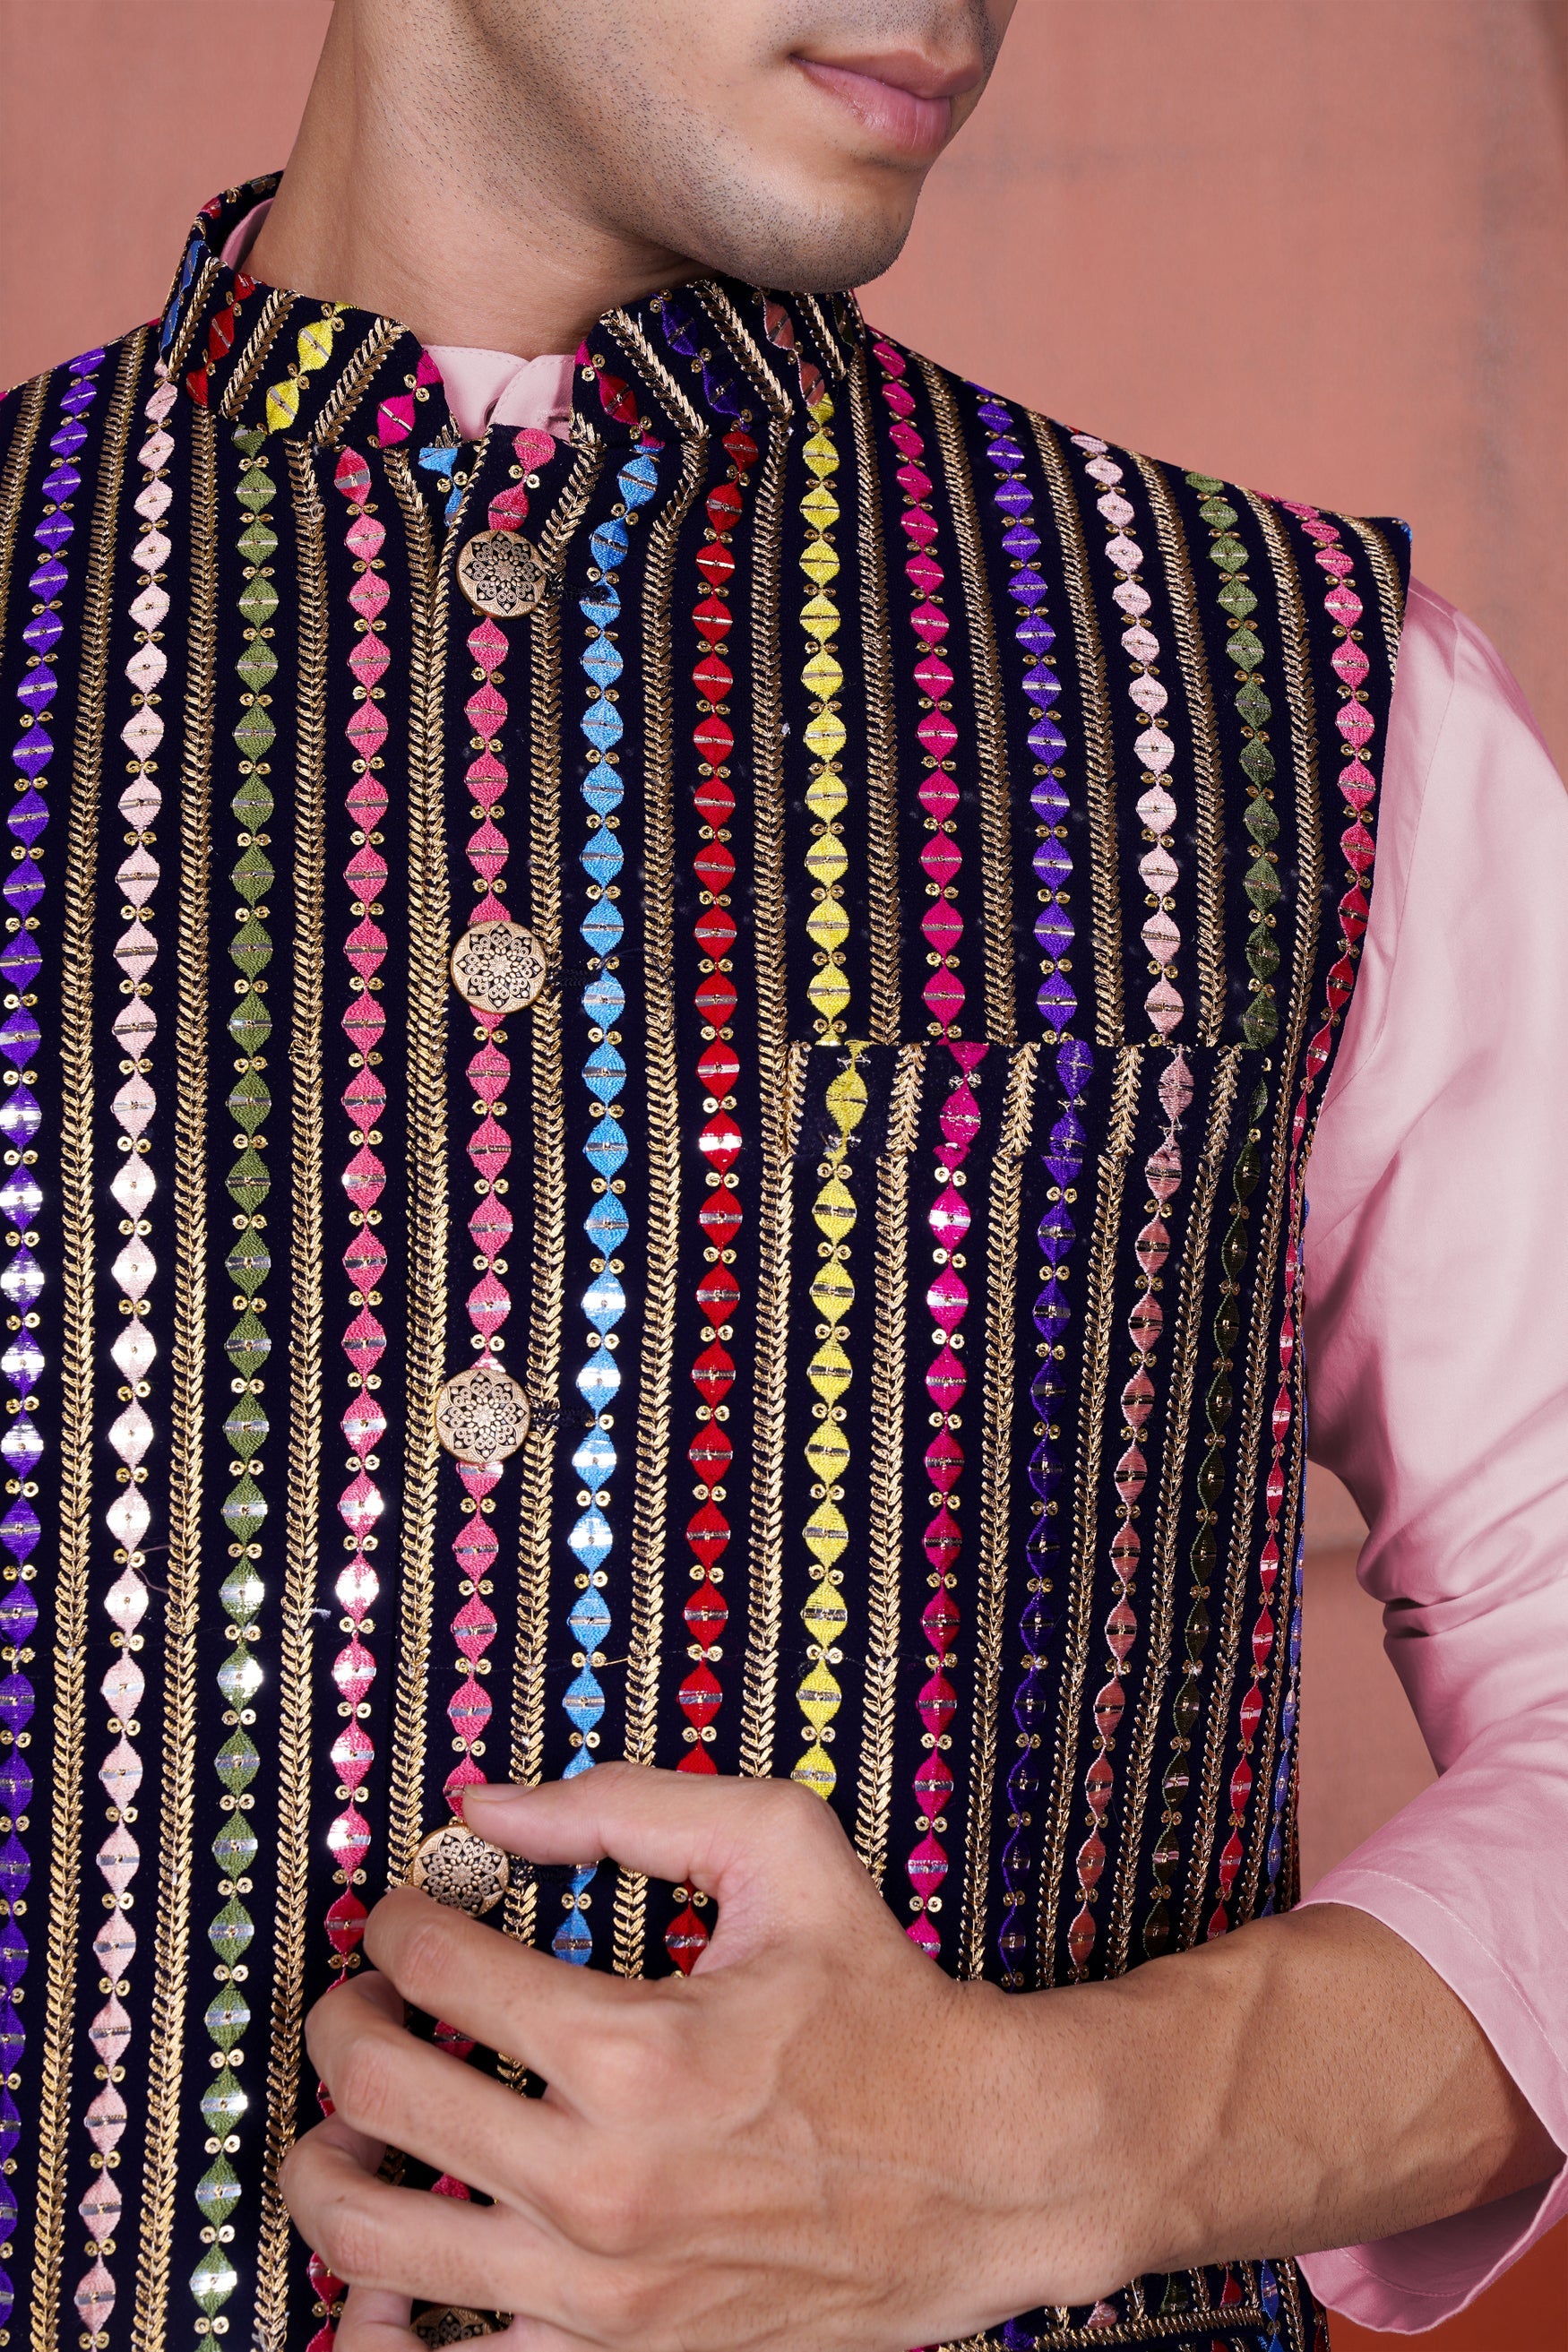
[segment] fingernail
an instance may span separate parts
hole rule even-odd
[[[492,1809],[518,1792],[510,1784],[469,1786],[464,1792],[464,1814],[477,1807],[481,1812],[488,1808]]]

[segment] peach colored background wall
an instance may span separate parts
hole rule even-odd
[[[1475,614],[1511,659],[1561,760],[1568,761],[1568,668],[1560,653],[1568,567],[1568,491],[1560,418],[1568,414],[1568,268],[1561,226],[1568,198],[1568,17],[1562,0],[1022,0],[994,88],[931,185],[907,254],[869,298],[873,316],[936,356],[1107,436],[1270,489],[1411,520],[1421,574]],[[158,308],[188,219],[214,188],[283,161],[328,9],[323,0],[0,0],[0,383],[15,380]]]
[[[1568,604],[1568,19],[1562,0],[1022,0],[994,89],[931,184],[906,255],[866,299],[872,318],[948,363],[1107,436],[1273,490],[1411,520],[1418,570],[1489,630],[1517,669],[1560,761],[1568,761],[1568,682],[1561,617]],[[284,161],[330,5],[317,0],[0,0],[0,383],[13,382],[157,310],[195,209],[215,189]],[[1303,1842],[1308,1883],[1430,1778],[1426,1757],[1352,1573],[1359,1522],[1331,1484],[1315,1487],[1306,1641]],[[1427,2343],[1462,2352],[1547,2342],[1563,2302],[1560,2233],[1518,2276]],[[1341,2326],[1335,2345],[1373,2341]]]

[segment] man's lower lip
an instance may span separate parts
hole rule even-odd
[[[794,60],[812,83],[849,108],[872,133],[912,158],[933,159],[944,144],[951,130],[952,100],[921,98],[869,75],[804,58]]]

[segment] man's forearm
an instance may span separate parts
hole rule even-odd
[[[1103,2251],[1107,2288],[1139,2272],[1356,2243],[1416,2226],[1547,2179],[1563,2159],[1468,2011],[1413,1948],[1376,1920],[1348,1907],[1327,1906],[1255,1922],[1208,1946],[1141,1969],[1111,1984],[1030,1996],[1050,2065],[1066,2063],[1079,2113],[1075,2139],[1089,2158],[1075,2184],[1089,2239],[1092,2206],[1113,2236]],[[1058,2141],[1050,2166],[1058,2181],[1064,2167]]]

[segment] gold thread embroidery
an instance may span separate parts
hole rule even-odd
[[[1159,541],[1178,657],[1193,730],[1191,743],[1196,809],[1197,965],[1199,980],[1198,1041],[1205,1045],[1219,1043],[1226,1008],[1224,907],[1225,841],[1218,740],[1214,701],[1198,611],[1196,584],[1182,520],[1161,467],[1133,452],[1133,459],[1148,490]]]
[[[1034,2352],[1098,2352],[1098,2348],[1190,2337],[1194,2331],[1262,2329],[1270,2325],[1256,2293],[1243,2300],[1227,2305],[1196,2305],[1169,2317],[1145,2314],[1119,2320],[1109,2326],[1076,2327],[1069,2326],[1051,2327],[1029,2338]],[[1004,2352],[1005,2339],[999,2333],[990,2332],[936,2348],[938,2352]],[[1281,2263],[1273,2265],[1281,2280],[1291,2266]]]
[[[124,467],[147,338],[141,329],[122,345],[100,457],[83,625],[80,685],[74,733],[71,810],[65,883],[62,971],[62,1374],[60,1551],[54,1593],[54,1767],[50,1813],[47,1985],[38,2095],[32,2342],[36,2352],[53,2352],[64,2250],[63,2204],[68,2164],[66,2117],[70,2088],[75,2004],[85,1733],[87,1588],[92,1483],[94,1214],[93,1199],[92,943],[110,600]]]
[[[1325,518],[1352,529],[1365,544],[1378,590],[1380,614],[1385,640],[1391,686],[1396,674],[1405,612],[1405,597],[1398,566],[1384,535],[1376,526],[1352,516],[1333,516]]]
[[[779,585],[783,490],[790,428],[775,419],[756,490],[752,638],[755,922],[754,937],[758,1082],[763,1150],[760,1191],[752,1485],[750,1520],[750,1616],[743,1682],[742,1772],[765,1778],[771,1769],[782,1588],[784,1345],[787,1329],[790,1248],[788,1162],[793,1145],[790,1103],[798,1099],[798,1077],[786,1060],[787,996],[784,909],[784,845]]]
[[[832,533],[842,514],[830,483],[841,466],[837,446],[827,428],[835,413],[833,399],[824,387],[807,405],[814,429],[802,449],[811,485],[798,509],[807,533],[797,560],[810,592],[799,615],[808,654],[800,678],[812,700],[812,712],[803,734],[812,770],[805,802],[813,817],[812,842],[805,861],[811,886],[811,909],[804,928],[814,943],[813,973],[806,991],[818,1036],[830,1041],[843,1036],[851,996],[843,951],[851,929],[843,904],[843,878],[850,863],[844,845],[842,819],[849,799],[840,763],[847,735],[839,711],[845,677],[835,646],[842,620],[833,590],[842,567]]]
[[[279,1670],[280,1726],[271,2020],[261,2221],[257,2263],[256,2330],[265,2352],[279,2352],[287,2326],[289,2277],[289,2219],[278,2184],[281,2165],[293,2142],[301,2038],[310,1845],[312,1608],[318,1570],[323,1316],[321,1212],[327,587],[323,513],[310,455],[298,441],[287,448],[296,520],[300,610],[295,782],[293,1020],[291,1044],[293,1157],[291,1224],[292,1311],[286,1569],[281,1601]]]
[[[1190,1944],[1195,1937],[1216,1827],[1215,1806],[1237,1663],[1248,1576],[1250,1531],[1256,1517],[1258,1451],[1267,1405],[1271,1405],[1274,1383],[1267,1375],[1270,1325],[1277,1308],[1280,1244],[1290,1152],[1290,1108],[1302,1052],[1316,960],[1322,885],[1317,734],[1308,656],[1305,608],[1295,562],[1283,529],[1265,501],[1249,497],[1248,502],[1259,522],[1279,589],[1282,649],[1293,750],[1299,870],[1289,1013],[1279,1058],[1279,1089],[1263,1227],[1255,1264],[1269,1275],[1257,1283],[1242,1390],[1244,1408],[1226,1563],[1226,1601],[1208,1704],[1201,1790],[1194,1809],[1194,1838],[1182,1914],[1182,1943]]]
[[[928,361],[919,363],[931,402],[951,510],[959,547],[968,636],[974,676],[976,733],[981,780],[981,825],[987,1037],[1010,1048],[1016,1039],[1014,975],[1012,877],[1012,805],[991,588],[984,561],[971,473],[949,379]]]
[[[531,1013],[533,1220],[527,1388],[537,1407],[520,1460],[517,1620],[510,1769],[512,1780],[533,1786],[542,1777],[545,1702],[544,1681],[550,1590],[552,1482],[555,1450],[555,1402],[560,1374],[565,1234],[565,1143],[561,1004],[558,987],[548,987]],[[559,606],[549,598],[536,610],[531,625],[530,845],[530,925],[552,967],[558,966],[561,949],[561,657]],[[510,1888],[504,1907],[507,1932],[531,1942],[535,1933],[537,1895],[533,1881]],[[509,2063],[506,2078],[521,2087],[523,2067]]]
[[[1126,1969],[1142,1834],[1159,1724],[1167,1695],[1168,1664],[1173,1636],[1175,1573],[1184,1468],[1194,1392],[1210,1231],[1238,1081],[1242,1049],[1234,1045],[1224,1049],[1216,1060],[1205,1139],[1194,1175],[1183,1255],[1180,1298],[1171,1358],[1178,1376],[1166,1405],[1160,1498],[1151,1549],[1152,1605],[1148,1661],[1131,1736],[1118,1875],[1110,1899],[1105,1964],[1110,1976]]]
[[[219,264],[208,254],[204,257],[192,286],[181,317],[181,323],[168,353],[167,373],[170,381],[178,382],[196,331],[205,321],[207,299],[219,272]]]
[[[215,436],[210,412],[196,407],[193,414],[192,577],[181,801],[182,860],[177,917],[175,1054],[180,1080],[174,1104],[175,1267],[170,1442],[168,1582],[163,1649],[163,1756],[159,1822],[155,1978],[149,2033],[142,2201],[132,2342],[142,2352],[161,2342],[165,2323],[174,2210],[189,1947],[196,1688],[196,1635],[200,1594],[207,1232],[205,1164],[208,886],[216,627],[216,513]]]
[[[783,1580],[783,1476],[786,1420],[785,1377],[792,1256],[794,1162],[808,1045],[789,1048],[764,1152],[759,1213],[756,1401],[748,1643],[744,1672],[741,1770],[748,1777],[770,1777],[773,1767]]]
[[[1295,1580],[1297,1529],[1300,1492],[1301,1449],[1305,1432],[1304,1350],[1298,1345],[1291,1368],[1292,1405],[1290,1435],[1284,1457],[1287,1498],[1281,1545],[1281,1587],[1276,1634],[1268,1667],[1270,1685],[1257,1771],[1257,1785],[1263,1798],[1255,1810],[1237,1916],[1244,1919],[1255,1916],[1258,1888],[1264,1857],[1272,1831],[1272,1789],[1284,1700],[1290,1678],[1289,1628],[1296,1604]]]
[[[409,558],[413,615],[409,709],[409,979],[407,1072],[409,1179],[408,1353],[405,1391],[405,1453],[400,1555],[401,1614],[390,1780],[387,1864],[393,1881],[403,1878],[421,1834],[427,1671],[433,1599],[435,1527],[440,1452],[434,1421],[441,1379],[447,1272],[447,1186],[444,1124],[449,903],[445,856],[442,710],[450,575],[460,533],[450,530],[439,561],[435,554],[430,520],[401,450],[386,456],[386,471],[403,511]]]
[[[530,1012],[533,1194],[532,1282],[527,1353],[527,1391],[538,1406],[519,1458],[518,1592],[509,1769],[513,1780],[532,1786],[542,1775],[545,1651],[549,1620],[552,1492],[563,1318],[565,1220],[564,1098],[559,988],[548,985]],[[561,958],[561,643],[559,605],[549,597],[535,609],[531,624],[529,924],[552,972]],[[556,567],[586,508],[608,451],[603,438],[588,430],[574,441],[578,463],[540,538],[541,552]],[[537,1889],[533,1881],[509,1888],[504,1914],[506,1932],[531,1943],[536,1927]],[[521,2063],[508,2058],[502,2078],[521,2089],[527,2073]]]
[[[639,323],[624,310],[615,310],[600,322],[620,347],[626,359],[666,407],[679,434],[706,441],[707,428],[704,418],[679,386],[669,368],[653,347]]]
[[[1032,1042],[1018,1048],[1009,1071],[988,1209],[986,1352],[983,1412],[983,1462],[976,1575],[975,1654],[970,1793],[959,1948],[961,1973],[975,1979],[984,1974],[986,1902],[991,1878],[990,1844],[1009,1554],[1013,1416],[1020,1387],[1016,1360],[1017,1269],[1024,1160],[1034,1115],[1038,1048]]]
[[[50,378],[47,375],[37,378],[25,388],[19,400],[16,421],[0,483],[0,636],[4,636],[22,493],[45,408]]]
[[[848,362],[840,338],[816,295],[807,293],[795,295],[793,299],[800,312],[804,313],[814,329],[820,352],[831,373],[841,380],[847,374]]]
[[[1049,422],[1033,414],[1028,420],[1042,459],[1059,542],[1077,648],[1077,673],[1083,707],[1086,785],[1089,820],[1096,992],[1095,1035],[1098,1044],[1114,1045],[1121,1040],[1124,1025],[1123,964],[1115,799],[1114,752],[1104,655],[1091,588],[1082,520],[1070,476]]]
[[[867,740],[867,888],[870,968],[868,1032],[872,1043],[895,1043],[900,1031],[901,1003],[900,967],[900,929],[898,853],[898,750],[887,592],[884,524],[864,344],[856,347],[848,377],[852,428],[855,445]]]
[[[549,1620],[552,1492],[561,1349],[565,1223],[564,1099],[559,989],[549,985],[530,1014],[533,1192],[532,1283],[527,1357],[527,1392],[540,1406],[519,1459],[518,1591],[509,1770],[514,1782],[535,1785],[542,1773],[545,1653]],[[549,597],[534,610],[531,632],[530,927],[552,971],[561,957],[561,646],[559,605]],[[574,442],[579,462],[541,537],[541,550],[553,567],[580,521],[605,459],[606,444],[586,430]],[[537,1888],[533,1880],[509,1888],[504,1916],[507,1933],[531,1943],[537,1925]],[[504,2060],[502,2078],[521,2089],[527,2075],[521,2061]]]
[[[652,529],[644,597],[646,836],[644,976],[648,1138],[647,1265],[638,1394],[636,1471],[631,1545],[632,1597],[624,1751],[628,1761],[648,1766],[653,1760],[663,1628],[663,1562],[680,1209],[680,1139],[675,1047],[673,750],[670,606],[678,536],[706,475],[710,446],[705,436],[684,443],[681,481]],[[614,1968],[622,1976],[642,1974],[646,1925],[647,1878],[622,1866],[617,1872],[614,1919]]]
[[[343,363],[338,377],[310,427],[308,437],[312,446],[321,447],[334,444],[395,344],[405,339],[412,348],[415,339],[394,320],[377,317],[357,350]]]
[[[1122,1198],[1135,1124],[1145,1047],[1122,1045],[1116,1052],[1109,1136],[1100,1161],[1083,1316],[1082,1398],[1074,1490],[1072,1590],[1065,1613],[1068,1630],[1058,1710],[1045,1849],[1050,1859],[1038,1923],[1039,1982],[1046,1987],[1056,1982],[1056,1922],[1069,1841],[1068,1825],[1074,1788],[1073,1764],[1079,1745],[1079,1721],[1089,1661],[1098,1531],[1097,1516],[1111,1338],[1113,1273],[1119,1247]]]
[[[914,1043],[900,1048],[893,1079],[886,1150],[879,1168],[876,1242],[876,1301],[873,1336],[868,1538],[868,1579],[867,1654],[855,1843],[863,1865],[879,1886],[886,1874],[896,1717],[902,1522],[902,1467],[905,1407],[904,1360],[908,1238],[908,1156],[914,1143],[926,1048]]]
[[[819,1183],[810,1213],[822,1238],[817,1246],[821,1264],[807,1293],[820,1318],[816,1328],[818,1343],[805,1371],[818,1402],[813,1409],[814,1429],[803,1451],[814,1475],[813,1505],[803,1533],[815,1580],[800,1614],[808,1633],[807,1670],[795,1689],[807,1745],[789,1777],[826,1801],[834,1794],[838,1775],[828,1749],[844,1693],[831,1667],[839,1661],[847,1614],[839,1560],[849,1541],[849,1529],[838,1502],[851,1452],[842,1425],[848,1416],[840,1401],[855,1376],[845,1344],[849,1335],[847,1320],[856,1300],[851,1235],[861,1216],[850,1181],[849,1138],[865,1116],[869,1096],[859,1065],[867,1046],[851,1040],[836,1057],[841,1066],[825,1088],[824,1103],[835,1130],[815,1171]]]
[[[220,413],[230,421],[236,418],[248,395],[297,298],[282,289],[269,290],[244,352],[236,362],[218,404]]]
[[[752,379],[754,387],[777,416],[787,419],[793,413],[793,402],[779,383],[762,350],[722,289],[711,281],[700,281],[688,289],[695,295]]]

